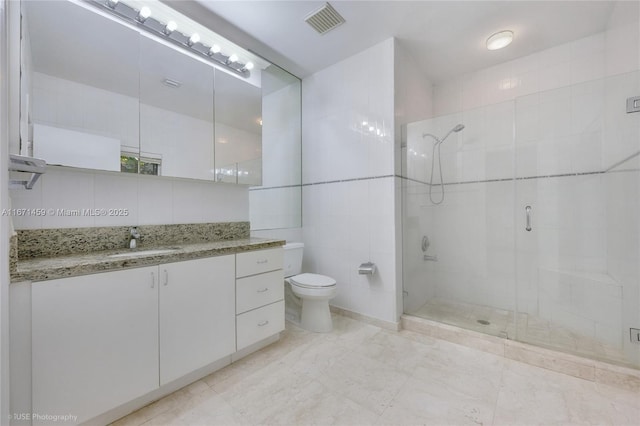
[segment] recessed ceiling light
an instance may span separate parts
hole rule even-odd
[[[488,50],[496,50],[501,49],[509,45],[513,40],[513,32],[509,30],[504,30],[506,31],[501,31],[494,34],[489,37],[486,42],[486,46]]]

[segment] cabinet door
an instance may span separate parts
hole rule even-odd
[[[76,422],[80,423],[158,388],[158,296],[157,267],[142,268],[32,283],[32,377],[33,413],[43,416],[67,414],[78,416]],[[52,421],[44,416],[40,422],[36,416],[32,424],[47,424]]]
[[[233,353],[235,349],[235,295],[234,291],[235,275],[235,256],[231,255],[160,265],[160,381],[162,385]]]

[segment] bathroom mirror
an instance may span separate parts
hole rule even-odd
[[[262,92],[262,156],[261,160],[263,179],[260,187],[252,187],[249,192],[250,206],[250,220],[252,230],[265,230],[301,227],[302,214],[301,157],[301,80],[273,64],[262,70],[261,78]]]
[[[262,181],[262,89],[216,68],[215,73],[215,149],[216,181],[250,185],[260,185]]]
[[[233,183],[268,189],[274,186],[298,186],[300,181],[300,79],[248,52],[242,53],[253,61],[254,67],[245,78],[230,74],[196,54],[122,21],[89,2],[53,1],[21,1],[22,16],[22,47],[20,154],[42,158],[53,165]],[[285,207],[271,215],[278,224],[264,223],[259,228],[287,227],[290,221],[299,223],[299,189],[278,189],[288,194],[262,198],[267,204],[285,206],[279,200],[284,197],[296,208]],[[266,134],[268,148],[264,148]]]
[[[210,180],[214,180],[214,68],[208,64],[141,34],[140,39],[140,142],[139,173],[144,174]]]
[[[139,33],[71,2],[51,1],[22,1],[21,85],[21,154],[45,159],[48,164],[117,171],[121,170],[121,152],[139,153],[139,114],[138,93]]]

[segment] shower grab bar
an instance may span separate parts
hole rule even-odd
[[[527,206],[525,207],[526,219],[526,231],[530,232],[532,230],[531,219],[531,213],[532,209],[531,206]]]

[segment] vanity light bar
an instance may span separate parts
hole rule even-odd
[[[126,4],[118,0],[90,0],[90,3],[95,5],[127,22],[163,38],[163,39],[191,52],[199,55],[220,66],[246,78],[250,77],[250,71],[255,65],[251,62],[243,63],[238,61],[238,56],[234,53],[226,55],[221,52],[220,46],[216,45],[210,46],[204,44],[200,42],[200,36],[196,33],[192,34],[188,36],[177,30],[178,27],[175,21],[171,21],[163,23],[155,19],[151,10],[147,6],[143,7],[139,10]]]

